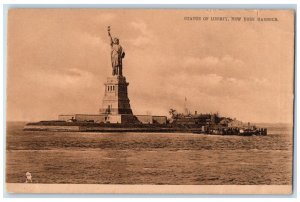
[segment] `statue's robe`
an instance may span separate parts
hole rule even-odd
[[[122,60],[123,50],[121,46],[116,44],[112,44],[111,55],[112,68],[113,67],[121,67],[122,65]]]

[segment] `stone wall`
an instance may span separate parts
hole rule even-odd
[[[106,121],[106,117],[105,115],[89,114],[74,114],[70,115],[60,115],[58,116],[58,120],[65,121],[72,121],[72,119],[81,122],[90,122],[101,123],[101,122],[105,123]]]
[[[165,116],[160,116],[144,115],[135,115],[135,116],[140,123],[147,124],[166,124],[167,121],[167,117]]]
[[[75,117],[76,121],[89,121],[97,123],[106,122],[106,118],[105,120],[106,116],[105,115],[101,115],[85,114],[75,114]]]
[[[152,124],[153,122],[153,117],[150,115],[135,115],[135,116],[140,123],[147,124]]]
[[[72,121],[85,122],[106,123],[114,123],[131,124],[135,124],[139,123],[146,124],[166,124],[167,118],[168,117],[162,116],[142,115],[122,114],[110,114],[106,115],[102,114],[73,114],[69,115],[60,115],[58,116],[58,120],[65,121]]]
[[[153,116],[153,123],[164,124],[168,123],[167,122],[167,117],[165,116]]]
[[[72,119],[72,118],[75,119],[75,114],[70,114],[72,115],[60,115],[58,116],[58,120],[64,121],[68,121]]]

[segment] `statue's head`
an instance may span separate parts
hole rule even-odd
[[[119,39],[118,38],[114,38],[113,41],[114,44],[119,44]]]

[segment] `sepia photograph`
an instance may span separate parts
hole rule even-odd
[[[213,194],[293,194],[293,161],[295,38],[295,9],[185,9],[67,8],[9,8],[7,16],[6,118],[6,163],[5,167],[6,191],[10,193],[108,193]]]

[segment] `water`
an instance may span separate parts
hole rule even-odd
[[[12,183],[25,182],[26,178],[25,174],[28,170],[32,175],[33,182],[38,183],[120,184],[170,184],[175,185],[179,184],[190,185],[231,185],[235,184],[246,185],[292,185],[292,130],[284,125],[267,125],[269,135],[252,137],[230,136],[215,136],[179,133],[98,133],[64,132],[22,131],[24,123],[7,123],[7,146],[6,150],[7,158],[6,181]]]

